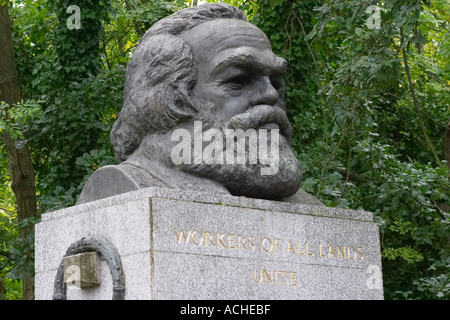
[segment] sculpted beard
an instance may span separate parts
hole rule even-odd
[[[298,191],[301,181],[301,170],[300,165],[293,153],[289,143],[292,133],[292,128],[285,113],[281,108],[267,105],[260,105],[251,108],[245,112],[235,116],[225,123],[222,123],[213,118],[203,121],[203,130],[205,131],[212,128],[219,129],[225,140],[225,129],[241,129],[245,131],[249,129],[254,129],[258,132],[259,127],[272,123],[276,124],[280,127],[279,142],[278,172],[272,175],[261,175],[261,166],[265,166],[258,160],[256,164],[249,164],[249,139],[245,139],[245,164],[215,164],[205,164],[204,161],[200,164],[182,164],[177,166],[180,170],[217,181],[225,186],[231,194],[270,199],[277,199],[290,196]],[[267,130],[268,144],[267,149],[270,150],[272,141],[270,141],[270,129]],[[234,154],[237,155],[237,143],[234,143]],[[204,142],[203,148],[209,144]],[[258,141],[259,147],[262,143]],[[223,146],[227,143],[224,141]]]

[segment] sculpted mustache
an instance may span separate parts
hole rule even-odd
[[[237,115],[233,117],[225,124],[225,128],[246,130],[251,128],[255,129],[264,124],[271,123],[275,123],[279,125],[280,130],[280,134],[283,135],[289,142],[291,139],[293,130],[291,125],[284,110],[278,107],[271,106],[267,105],[259,105],[249,109],[245,112],[241,114]]]

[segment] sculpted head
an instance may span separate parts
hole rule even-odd
[[[156,158],[165,165],[199,176],[221,182],[232,194],[261,198],[275,199],[292,195],[298,190],[301,180],[301,168],[290,147],[292,128],[285,114],[283,77],[287,66],[286,61],[273,53],[268,39],[261,30],[247,22],[243,13],[235,7],[223,4],[208,4],[182,10],[161,20],[150,28],[139,43],[128,66],[124,95],[124,105],[120,115],[113,127],[111,138],[118,162],[131,161],[138,148],[149,158]],[[173,131],[182,127],[192,132],[194,121],[202,121],[203,131],[212,128],[223,130],[228,129],[265,129],[269,132],[279,130],[279,163],[277,172],[272,175],[260,175],[261,164],[174,164],[170,157],[171,151],[175,144],[170,138]]]

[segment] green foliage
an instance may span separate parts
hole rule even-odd
[[[373,211],[381,232],[384,291],[386,299],[450,299],[450,217],[446,208],[450,203],[450,174],[444,162],[443,133],[450,119],[450,61],[449,4],[444,0],[425,1],[387,0],[382,1],[356,0],[276,0],[242,1],[231,0],[226,2],[242,7],[251,22],[261,28],[268,36],[276,53],[288,60],[289,68],[286,77],[286,103],[294,132],[292,143],[304,170],[303,189],[319,197],[326,205]],[[17,142],[27,142],[31,149],[37,177],[40,212],[73,205],[87,178],[99,167],[114,163],[113,153],[109,140],[110,129],[121,108],[126,65],[140,37],[157,20],[196,1],[121,1],[53,0],[49,1],[18,0],[10,4],[10,13],[14,23],[13,38],[23,102],[15,106],[0,105],[0,129],[9,132]],[[21,297],[19,275],[30,264],[22,259],[23,253],[33,248],[32,239],[17,240],[18,228],[4,151],[0,148],[0,252],[0,275],[5,283],[7,300]],[[67,7],[74,4],[81,8],[81,30],[66,29]],[[381,29],[369,29],[367,7],[377,4],[381,9]],[[410,86],[405,61],[409,66]]]
[[[102,154],[108,154],[111,160],[113,153],[112,148],[109,143],[109,133],[111,126],[122,103],[122,97],[118,94],[123,91],[124,68],[118,67],[111,71],[106,70],[95,76],[91,76],[76,83],[72,82],[72,87],[55,92],[54,102],[47,106],[41,119],[35,123],[37,129],[33,134],[33,151],[47,160],[36,165],[43,209],[46,210],[73,205],[79,192],[79,186],[84,180],[87,173],[84,167],[78,164],[77,159],[94,150],[101,150]],[[67,190],[67,194],[61,193],[63,189]],[[101,166],[99,160],[97,167]]]
[[[77,82],[89,75],[95,75],[101,71],[101,59],[99,53],[100,44],[103,37],[103,31],[102,22],[108,22],[109,18],[110,2],[107,0],[94,1],[78,0],[51,0],[46,2],[47,9],[56,15],[56,23],[54,27],[50,32],[52,35],[52,45],[54,49],[54,54],[52,58],[54,61],[54,68],[51,70],[56,71],[57,80],[60,85],[67,86],[73,81]],[[69,29],[67,26],[67,20],[70,15],[66,12],[69,5],[77,5],[80,9],[80,19],[81,29]]]
[[[0,276],[3,282],[4,288],[4,292],[1,298],[5,300],[17,300],[22,298],[22,292],[21,283],[16,277],[13,270],[17,265],[16,261],[12,257],[12,253],[11,252],[18,236],[18,232],[17,217],[14,206],[14,197],[9,185],[10,183],[9,178],[7,158],[3,148],[0,148]]]
[[[0,107],[0,129],[9,132],[17,146],[27,142],[31,150],[37,179],[38,203],[40,213],[73,205],[88,177],[99,167],[114,163],[113,151],[109,139],[109,133],[122,105],[125,68],[131,53],[145,30],[154,22],[185,5],[183,1],[84,1],[53,0],[44,2],[29,0],[16,0],[10,7],[10,14],[13,21],[13,36],[19,80],[23,99],[18,105],[10,106],[2,103]],[[25,271],[32,273],[34,242],[31,236],[22,240],[18,236],[17,216],[14,209],[15,200],[9,186],[7,157],[2,150],[0,197],[0,245],[5,255],[0,255],[0,275],[5,286],[4,299],[19,299],[21,295],[20,275]],[[65,11],[70,4],[80,6],[81,29],[68,29],[66,23],[71,14]],[[24,220],[20,224],[27,223],[31,226],[37,221]]]
[[[0,101],[0,134],[3,131],[7,132],[12,138],[14,140],[24,139],[24,135],[21,128],[31,123],[35,120],[41,118],[42,108],[40,104],[44,101],[38,101],[30,100],[28,101],[21,101],[17,104],[13,106],[10,106],[3,101]]]
[[[448,63],[449,7],[445,1],[343,1],[339,0],[313,1],[266,0],[256,2],[244,2],[243,8],[253,17],[251,21],[265,31],[272,43],[274,51],[288,60],[289,70],[286,79],[286,103],[294,131],[293,145],[303,165],[304,172],[303,189],[318,196],[326,205],[373,211],[381,230],[385,298],[390,299],[448,299],[450,274],[448,270],[450,222],[450,215],[443,210],[450,202],[449,170],[442,165],[444,129],[450,119],[450,99]],[[370,15],[366,11],[369,5],[381,6],[381,29],[370,29],[366,22]],[[404,59],[408,62],[413,88],[408,83]],[[417,100],[412,97],[412,88]]]
[[[4,287],[6,288],[3,299],[13,299],[15,298],[20,299],[21,295],[20,287],[14,286],[15,283],[18,283],[14,274],[13,270],[16,266],[15,262],[11,258],[11,252],[13,244],[17,237],[18,229],[14,220],[14,216],[12,211],[6,211],[3,207],[6,204],[2,203],[2,208],[0,211],[0,276],[4,283]]]
[[[184,1],[167,1],[161,0],[145,1],[141,2],[137,0],[128,1],[130,7],[123,16],[126,18],[134,21],[139,36],[142,36],[148,28],[150,28],[152,25],[163,17],[167,16],[177,11],[179,8],[184,6]]]

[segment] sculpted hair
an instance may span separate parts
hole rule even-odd
[[[144,136],[154,133],[164,133],[175,127],[180,123],[196,116],[199,111],[196,107],[203,105],[190,93],[197,80],[197,73],[193,55],[190,45],[185,42],[178,36],[182,33],[208,21],[221,18],[229,18],[247,21],[243,12],[232,6],[225,4],[206,4],[182,10],[155,23],[146,33],[139,42],[128,66],[124,91],[124,105],[117,120],[114,124],[110,136],[116,159],[119,163],[123,161],[136,150]]]

